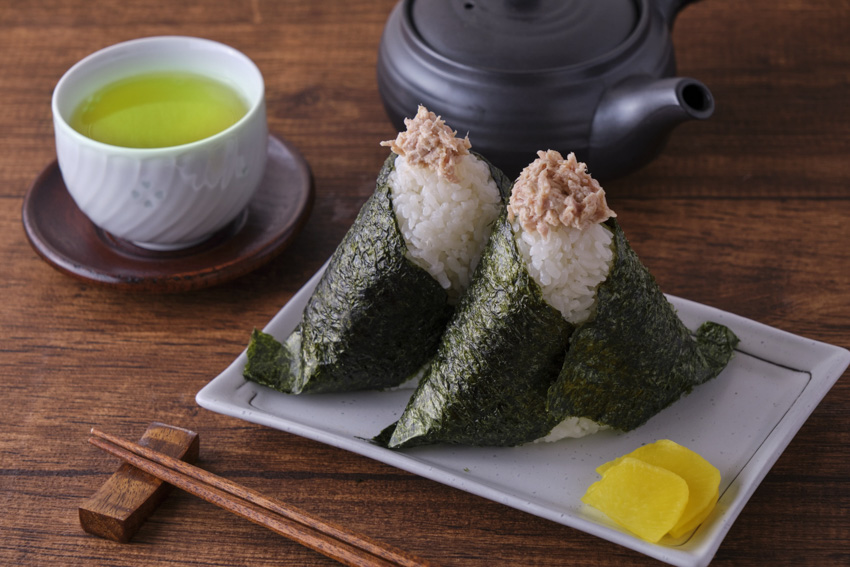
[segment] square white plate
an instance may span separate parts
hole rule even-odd
[[[707,566],[747,501],[798,430],[850,363],[850,351],[793,335],[720,310],[669,296],[685,325],[694,330],[707,319],[729,326],[741,340],[735,356],[719,377],[701,386],[630,433],[603,432],[581,439],[508,448],[435,446],[398,451],[387,450],[367,441],[400,416],[412,390],[292,396],[246,381],[241,375],[246,359],[245,352],[195,396],[198,404],[207,409],[326,443],[623,545],[669,564],[685,567]],[[720,499],[711,516],[692,534],[676,541],[668,539],[654,545],[635,537],[580,501],[587,487],[598,479],[595,467],[661,437],[671,439],[698,452],[721,471]],[[319,271],[277,314],[263,330],[283,340],[299,322],[304,307],[323,270]]]

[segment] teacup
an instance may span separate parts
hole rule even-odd
[[[99,228],[114,236],[154,250],[169,250],[189,247],[203,241],[235,219],[244,210],[261,182],[266,162],[268,138],[262,73],[249,58],[233,48],[207,39],[175,36],[159,36],[126,41],[93,53],[70,68],[59,81],[53,94],[52,105],[58,163],[67,189],[80,210]],[[243,116],[226,129],[199,140],[165,147],[126,147],[98,141],[79,132],[71,126],[72,116],[85,99],[113,82],[151,73],[192,73],[226,84],[237,92],[247,109]]]

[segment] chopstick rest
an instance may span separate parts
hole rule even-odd
[[[163,500],[171,489],[171,485],[129,464],[124,462],[110,478],[84,503],[79,508],[79,517],[82,528],[88,533],[122,543],[128,542]],[[138,444],[193,464],[197,460],[199,452],[199,435],[193,431],[156,422],[147,428]]]
[[[431,567],[432,563],[396,548],[313,516],[298,508],[266,497],[255,491],[170,456],[140,445],[130,442],[93,428],[89,443],[166,482],[252,522],[256,523],[350,567]]]

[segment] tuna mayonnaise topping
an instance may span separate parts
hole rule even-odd
[[[511,222],[518,218],[523,230],[536,231],[545,237],[550,228],[560,224],[582,230],[594,224],[602,222],[617,215],[607,206],[604,191],[597,181],[587,172],[586,164],[577,161],[572,152],[565,160],[557,150],[538,151],[538,158],[523,170],[514,185],[508,207],[508,217]]]
[[[455,173],[455,165],[458,159],[469,153],[470,144],[468,136],[462,139],[456,137],[456,132],[450,129],[441,118],[423,106],[419,106],[417,114],[413,119],[406,118],[404,122],[407,130],[399,133],[395,140],[381,142],[381,146],[389,146],[393,152],[405,158],[410,165],[427,167],[434,170],[441,176],[452,182],[458,182]]]

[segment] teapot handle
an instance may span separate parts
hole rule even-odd
[[[671,28],[675,19],[679,12],[687,5],[699,0],[655,0],[654,3],[656,7],[662,14],[669,28]]]

